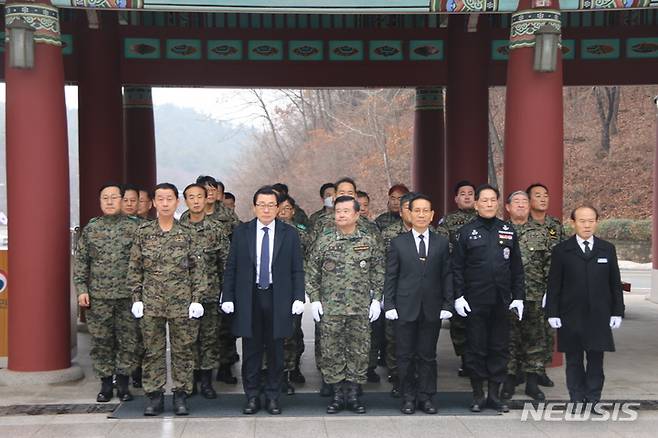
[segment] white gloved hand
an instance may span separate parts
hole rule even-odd
[[[385,318],[388,320],[397,320],[398,318],[398,314],[396,309],[392,309],[385,312]]]
[[[221,304],[221,310],[226,314],[230,314],[234,312],[234,303],[232,302],[225,302]]]
[[[545,293],[542,298],[542,303],[541,307],[544,308],[546,307],[546,299],[547,297]]]
[[[321,302],[317,301],[315,301],[311,303],[312,314],[313,318],[316,322],[320,322],[321,316],[323,315],[323,311]]]
[[[292,314],[295,315],[300,315],[303,313],[304,309],[304,304],[303,302],[299,300],[295,300],[292,304]]]
[[[440,320],[449,319],[453,316],[452,312],[444,310],[441,310],[440,315]]]
[[[369,318],[371,323],[377,320],[379,317],[381,313],[381,305],[379,301],[375,299],[373,299],[370,306],[369,313]]]
[[[139,318],[138,319],[143,317],[143,314],[144,306],[142,301],[137,301],[139,302],[134,302],[131,309],[131,312],[135,318]]]
[[[305,294],[305,303],[310,303],[310,298],[308,294]]]
[[[189,309],[189,319],[197,318],[201,318],[204,314],[204,310],[203,305],[199,303],[194,302],[190,304]]]
[[[551,328],[556,329],[560,328],[562,327],[561,320],[560,318],[548,318],[548,322]]]
[[[460,316],[465,317],[467,316],[467,312],[471,312],[471,309],[468,303],[464,297],[463,296],[455,300],[454,306],[456,311]]]
[[[611,329],[616,329],[620,327],[622,322],[622,317],[620,316],[611,316],[610,319],[609,324]]]
[[[509,310],[516,309],[517,309],[518,313],[518,318],[521,322],[523,314],[524,306],[524,305],[522,300],[513,300],[509,306]]]

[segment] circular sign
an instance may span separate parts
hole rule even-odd
[[[2,293],[6,291],[8,282],[6,272],[0,270],[0,293]]]

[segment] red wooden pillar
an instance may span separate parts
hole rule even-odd
[[[117,16],[116,12],[98,12],[99,24],[98,29],[91,29],[85,19],[78,23],[79,29],[78,95],[79,103],[79,155],[80,225],[84,226],[90,218],[100,215],[98,192],[100,186],[109,181],[122,182],[124,178],[122,115],[122,96],[120,76],[120,43]]]
[[[9,306],[8,368],[13,371],[39,371],[62,370],[70,367],[70,357],[69,212],[70,208],[66,111],[64,92],[64,75],[59,28],[58,10],[47,0],[33,3],[9,2],[5,8],[6,24],[22,19],[28,20],[36,28],[34,69],[18,69],[10,67],[8,54],[11,49],[11,43],[6,44],[5,67],[6,93],[6,148],[9,236],[9,271],[11,280],[11,296]],[[45,214],[35,214],[33,203],[28,201],[26,193],[33,191],[37,180],[48,187],[48,195],[39,197],[39,210]]]
[[[416,93],[416,104],[414,124],[412,173],[412,180],[413,190],[427,195],[431,198],[436,219],[443,217],[445,175],[443,171],[445,159],[444,98],[444,91],[442,87],[435,87],[431,88],[417,88]]]
[[[470,181],[477,186],[488,182],[488,144],[489,140],[488,113],[489,104],[487,67],[490,59],[487,21],[482,18],[468,30],[468,15],[450,15],[448,26],[449,33],[447,51],[448,82],[446,92],[446,128],[447,132],[446,159],[446,206],[448,211],[453,210],[454,187],[457,182],[465,179]]]
[[[124,117],[126,181],[139,186],[150,191],[156,184],[156,149],[154,127],[154,119],[151,87],[141,87],[125,86],[124,90],[123,99]]]
[[[504,179],[505,193],[526,188],[530,183],[541,182],[548,187],[551,195],[550,214],[558,218],[562,218],[563,190],[563,80],[561,51],[558,50],[557,68],[555,72],[541,73],[533,71],[534,43],[534,36],[532,32],[544,24],[551,24],[560,30],[560,17],[558,0],[553,0],[552,8],[557,10],[531,9],[531,0],[521,0],[517,13],[513,14],[507,77],[505,134]]]

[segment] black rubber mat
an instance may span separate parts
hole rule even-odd
[[[291,417],[320,416],[389,416],[405,415],[400,412],[401,399],[392,398],[388,392],[365,392],[361,399],[367,406],[367,414],[357,414],[347,411],[331,415],[326,413],[326,407],[331,398],[320,397],[318,393],[300,393],[290,396],[282,395],[280,401],[282,412],[281,416]],[[246,397],[241,394],[220,394],[216,400],[207,400],[198,395],[188,399],[188,406],[190,413],[190,417],[204,418],[243,416],[242,409]],[[434,402],[438,410],[438,415],[497,415],[495,411],[487,409],[478,414],[470,412],[469,407],[472,399],[470,392],[441,392],[434,397]],[[122,419],[143,418],[144,397],[136,397],[134,401],[122,403],[108,418]],[[172,416],[172,396],[167,396],[165,402],[165,412],[161,415]],[[269,416],[266,410],[262,409],[257,415],[262,416]],[[427,415],[417,409],[416,415]]]

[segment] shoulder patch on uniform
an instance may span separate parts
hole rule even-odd
[[[304,224],[298,223],[294,225],[300,230],[305,231],[307,228]]]

